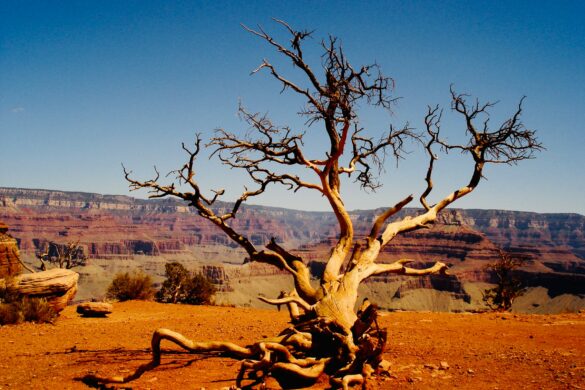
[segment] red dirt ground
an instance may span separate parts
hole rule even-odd
[[[393,377],[374,381],[371,387],[381,389],[448,389],[453,388],[478,389],[585,389],[585,314],[543,315],[416,313],[383,313],[380,323],[389,329],[389,340],[384,358],[391,362]],[[128,302],[114,304],[114,313],[108,318],[80,318],[73,307],[68,307],[54,325],[26,324],[0,327],[0,389],[82,389],[87,387],[75,379],[93,371],[102,374],[124,374],[150,359],[149,346],[152,331],[160,327],[166,327],[180,332],[194,340],[226,340],[244,344],[275,335],[286,326],[287,314],[283,312],[237,308],[166,305],[149,302]],[[171,353],[163,355],[162,364],[128,386],[137,389],[221,389],[234,385],[240,363],[226,358],[208,358],[179,352],[177,347],[163,343],[163,348]],[[438,370],[439,362],[448,362],[449,370]],[[267,388],[279,388],[274,381],[267,381]],[[316,388],[328,388],[326,381],[317,384]]]

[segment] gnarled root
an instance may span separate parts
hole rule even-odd
[[[278,337],[266,340],[244,347],[228,342],[193,342],[177,332],[166,329],[159,329],[154,332],[151,343],[152,349],[152,360],[140,366],[131,374],[124,376],[110,376],[88,375],[82,379],[86,384],[93,385],[112,383],[126,383],[139,378],[146,372],[157,367],[161,361],[161,341],[167,340],[192,353],[207,354],[214,354],[243,360],[237,379],[237,386],[242,387],[244,381],[251,380],[255,383],[261,383],[269,376],[275,378],[283,388],[301,388],[310,386],[315,383],[322,374],[329,374],[332,386],[346,389],[355,384],[364,383],[378,364],[386,341],[386,331],[378,328],[376,318],[376,309],[373,305],[358,313],[358,319],[355,326],[350,330],[340,325],[333,319],[320,317],[296,324],[282,332]]]
[[[277,343],[269,343],[261,342],[254,345],[262,354],[261,360],[246,360],[242,363],[236,385],[241,388],[245,373],[250,371],[249,378],[254,379],[258,382],[268,375],[272,376],[280,383],[283,388],[297,388],[309,386],[315,382],[323,373],[327,364],[331,360],[328,358],[317,359],[313,358],[296,358],[284,345]]]
[[[151,362],[141,365],[132,373],[126,376],[109,376],[87,375],[82,378],[83,382],[87,384],[123,383],[127,383],[141,377],[144,373],[153,369],[160,365],[161,355],[161,349],[160,345],[163,340],[168,340],[176,344],[187,351],[194,353],[204,353],[217,352],[223,355],[238,358],[249,358],[254,356],[254,352],[249,348],[242,347],[229,342],[193,342],[182,335],[168,329],[161,328],[155,331],[152,337],[151,343],[152,351],[152,358]]]
[[[330,383],[336,387],[340,387],[344,390],[348,390],[350,386],[357,384],[364,384],[364,377],[360,374],[349,374],[339,378],[331,378]]]

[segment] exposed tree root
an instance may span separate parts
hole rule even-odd
[[[176,344],[187,351],[194,353],[207,353],[216,352],[226,356],[237,358],[248,358],[254,356],[254,352],[249,348],[245,348],[229,342],[193,342],[177,332],[162,328],[154,332],[151,342],[152,352],[152,361],[142,365],[137,368],[135,372],[125,376],[110,376],[88,375],[82,378],[83,382],[87,384],[126,383],[140,378],[144,373],[153,369],[160,365],[161,357],[161,344],[162,340],[168,340]]]
[[[386,331],[369,326],[376,321],[375,306],[371,305],[361,313],[359,321],[359,333],[350,332],[330,318],[316,318],[297,324],[286,329],[276,338],[266,340],[244,347],[228,342],[195,342],[176,332],[166,329],[160,329],[154,332],[151,343],[152,349],[152,360],[140,366],[131,374],[124,376],[110,376],[88,375],[83,378],[84,383],[94,386],[113,383],[117,384],[128,383],[141,377],[144,373],[158,367],[161,362],[161,341],[167,340],[192,353],[203,354],[215,354],[239,359],[243,359],[236,383],[237,387],[249,387],[255,384],[264,382],[268,376],[275,378],[283,388],[301,388],[311,386],[324,374],[329,375],[331,384],[335,387],[349,388],[351,385],[363,383],[372,370],[370,366],[378,364],[386,339]]]
[[[335,387],[340,387],[344,390],[348,390],[351,385],[358,384],[363,384],[364,382],[364,377],[360,374],[349,374],[340,379],[338,378],[331,378],[331,384],[337,386]]]

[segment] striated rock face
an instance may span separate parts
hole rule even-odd
[[[394,298],[401,298],[406,291],[423,288],[452,293],[452,296],[456,299],[460,299],[468,303],[471,301],[471,297],[464,289],[458,277],[454,275],[445,276],[443,275],[431,275],[419,278],[410,278],[402,283],[395,293]]]
[[[0,188],[0,217],[9,223],[23,253],[33,254],[45,245],[46,241],[65,242],[79,240],[89,258],[127,259],[139,254],[151,256],[165,254],[189,254],[194,246],[212,246],[235,248],[235,244],[213,225],[197,216],[181,203],[171,200],[141,200],[123,196],[109,196],[94,194],[60,192],[55,191]],[[306,213],[280,209],[267,209],[250,206],[244,207],[233,222],[234,227],[247,233],[252,242],[259,245],[263,244],[273,237],[278,241],[295,247],[304,242],[318,241],[322,236],[335,234],[334,216],[328,216],[332,223],[321,229],[314,229],[315,221],[328,213]],[[230,205],[219,204],[218,208],[225,208]],[[287,221],[292,221],[292,225],[287,225]]]
[[[544,260],[577,261],[585,259],[585,217],[578,214],[542,214],[526,212],[518,212],[499,210],[462,210],[460,214],[462,223],[485,234],[490,240],[507,250],[521,254],[525,253],[535,260]]]
[[[175,258],[199,264],[200,270],[226,291],[232,288],[236,280],[252,277],[278,278],[284,275],[274,267],[252,264],[241,265],[246,255],[212,224],[196,215],[182,203],[171,199],[155,200],[142,200],[129,197],[71,192],[0,188],[0,219],[8,223],[23,255],[31,256],[48,241],[63,243],[77,240],[90,258],[112,261],[149,263],[149,258]],[[409,233],[394,239],[381,255],[381,261],[391,261],[401,258],[411,258],[421,265],[439,261],[447,262],[453,275],[444,286],[432,278],[375,277],[371,281],[404,284],[397,292],[401,297],[408,290],[430,289],[451,294],[463,300],[467,299],[460,285],[466,282],[492,282],[491,276],[483,270],[485,265],[498,259],[500,248],[528,259],[523,270],[532,285],[547,285],[557,293],[583,291],[571,285],[583,284],[579,276],[585,275],[585,217],[577,214],[543,214],[496,210],[454,210],[444,211],[433,228]],[[336,219],[331,212],[307,212],[267,207],[243,205],[232,225],[260,248],[273,236],[279,244],[291,249],[309,263],[315,276],[321,270],[338,231]],[[379,210],[359,210],[350,212],[357,236],[367,234]],[[396,218],[419,213],[418,209],[404,209]],[[231,205],[218,203],[217,208],[221,210],[231,209]],[[235,267],[224,263],[239,263]]]
[[[0,279],[17,275],[22,271],[22,266],[19,260],[20,255],[17,240],[7,234],[8,228],[5,224],[0,222]]]
[[[20,275],[11,280],[7,284],[4,280],[0,280],[1,287],[6,288],[9,293],[15,293],[19,295],[42,298],[46,298],[53,309],[57,312],[62,311],[73,298],[77,291],[77,282],[80,275],[70,270],[57,268],[46,271]]]
[[[270,265],[257,263],[248,263],[241,265],[232,265],[228,264],[216,265],[205,265],[200,267],[200,272],[207,277],[217,286],[219,291],[233,291],[233,283],[237,281],[247,279],[253,277],[260,277],[269,278],[273,276],[287,276],[289,272],[282,271],[275,267]]]

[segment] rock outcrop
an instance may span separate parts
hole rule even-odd
[[[23,296],[42,298],[46,299],[55,312],[61,312],[73,298],[77,291],[77,282],[80,275],[70,270],[57,268],[46,271],[34,273],[23,274],[10,279],[0,279],[0,289],[5,289],[10,294],[15,294]]]
[[[7,234],[8,226],[1,222],[0,223],[0,278],[12,277],[21,274],[22,268],[17,240]]]

